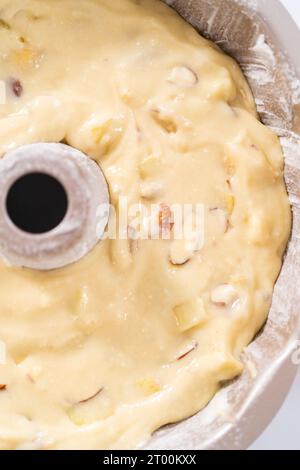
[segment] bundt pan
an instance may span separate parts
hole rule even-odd
[[[282,270],[275,289],[272,308],[266,325],[254,341],[244,352],[245,370],[242,377],[223,387],[206,409],[186,421],[159,430],[153,437],[147,447],[151,449],[204,449],[235,450],[248,448],[270,423],[283,403],[292,384],[300,361],[299,347],[300,267],[300,58],[299,53],[300,33],[297,27],[279,0],[166,0],[168,4],[205,36],[214,41],[239,62],[251,85],[262,121],[273,129],[280,138],[286,159],[285,176],[293,212],[293,229]]]

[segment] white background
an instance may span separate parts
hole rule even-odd
[[[300,1],[298,0],[281,0],[281,1],[286,7],[289,11],[293,17],[295,21],[297,21],[300,28]]]
[[[300,450],[300,369],[296,381],[285,403],[274,420],[264,433],[250,449],[265,450]],[[281,0],[284,5],[285,5],[300,28],[300,0]]]

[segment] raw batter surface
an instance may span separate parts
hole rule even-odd
[[[66,142],[86,153],[100,164],[109,183],[112,201],[117,209],[119,196],[126,196],[129,203],[160,204],[165,214],[173,203],[203,204],[205,211],[205,243],[200,250],[185,250],[185,244],[170,240],[145,240],[135,243],[125,240],[104,240],[81,262],[58,271],[42,272],[12,268],[0,259],[0,339],[7,349],[7,363],[0,366],[0,449],[99,449],[132,448],[143,444],[158,427],[190,416],[204,407],[223,382],[239,375],[243,369],[239,355],[266,320],[290,229],[290,209],[283,179],[283,157],[277,137],[258,120],[252,95],[237,64],[200,36],[171,9],[156,0],[0,0],[0,79],[6,84],[6,103],[0,105],[0,156],[20,145],[33,142]]]

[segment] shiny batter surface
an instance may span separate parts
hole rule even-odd
[[[143,444],[158,427],[190,416],[204,407],[223,382],[239,375],[242,370],[240,354],[266,320],[290,229],[290,209],[283,179],[283,157],[277,137],[258,121],[252,95],[237,64],[200,36],[166,5],[154,0],[0,0],[0,78],[6,85],[6,103],[0,105],[0,154],[25,143],[64,141],[86,153],[100,164],[109,183],[112,201],[118,209],[118,196],[127,196],[129,203],[160,204],[166,209],[174,203],[203,203],[205,210],[205,242],[202,249],[187,252],[172,240],[146,240],[134,245],[126,240],[104,240],[93,252],[76,264],[58,271],[40,272],[9,267],[0,259],[0,339],[7,349],[7,363],[0,366],[0,449],[96,449],[133,448]]]

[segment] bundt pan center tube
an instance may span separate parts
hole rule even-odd
[[[58,269],[79,260],[91,250],[101,238],[102,234],[99,230],[100,223],[104,231],[109,215],[109,196],[107,183],[98,165],[86,155],[67,145],[51,143],[38,143],[22,146],[6,154],[0,162],[0,252],[11,265],[41,270]],[[101,221],[98,209],[102,204],[107,206],[107,211],[102,211]]]

